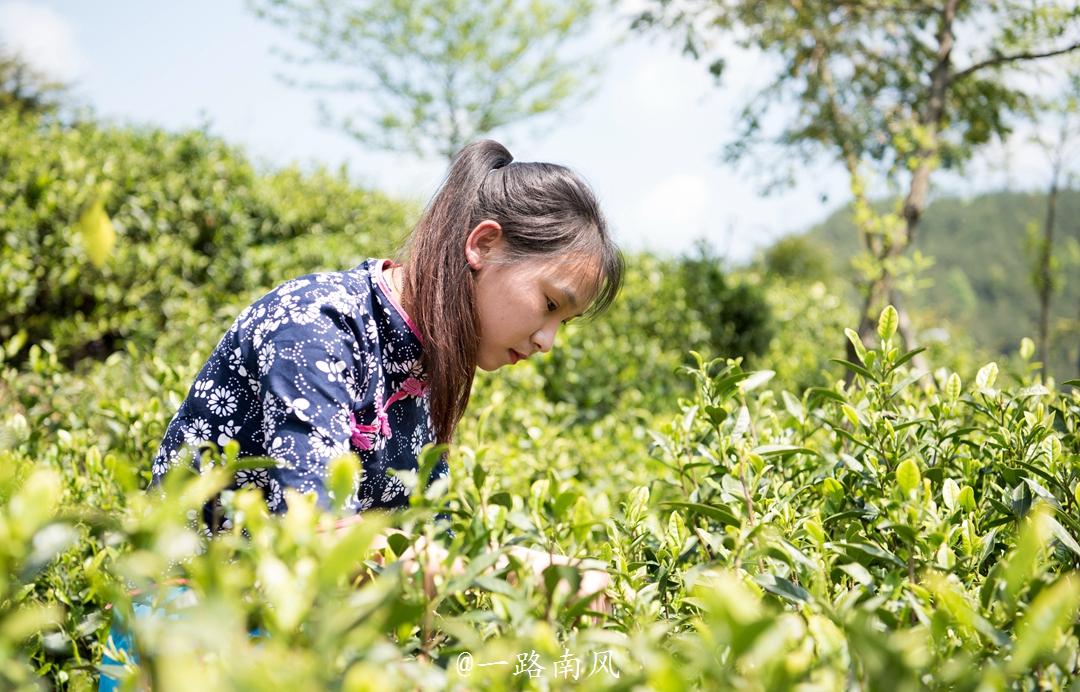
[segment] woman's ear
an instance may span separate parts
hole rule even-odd
[[[504,241],[501,225],[492,220],[483,220],[472,230],[466,240],[465,247],[465,259],[470,268],[474,270],[480,269],[487,260],[501,252]]]

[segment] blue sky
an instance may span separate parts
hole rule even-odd
[[[245,148],[255,159],[273,167],[287,163],[345,165],[357,183],[424,201],[439,184],[445,162],[368,151],[342,133],[319,126],[314,95],[282,84],[274,75],[285,66],[270,50],[288,41],[280,31],[248,14],[241,0],[187,0],[180,2],[117,0],[0,0],[0,39],[49,72],[75,83],[75,97],[109,121],[157,125],[172,129],[209,125],[211,132]],[[702,66],[683,57],[665,39],[632,36],[607,51],[607,66],[596,94],[580,108],[550,118],[542,128],[527,123],[495,134],[521,160],[547,160],[570,165],[585,175],[597,190],[618,238],[627,247],[682,253],[703,236],[732,261],[743,261],[771,240],[819,221],[847,198],[845,175],[828,162],[802,169],[797,186],[780,194],[762,196],[751,166],[734,167],[721,161],[719,153],[734,127],[734,114],[762,73],[761,58],[733,51],[724,84],[717,88]],[[1041,171],[1039,157],[1021,144],[990,149],[963,178],[938,178],[939,187],[968,193],[1018,180],[1034,184]],[[594,41],[607,45],[624,34],[629,20],[609,13],[594,27]],[[1008,163],[1008,173],[990,173]]]

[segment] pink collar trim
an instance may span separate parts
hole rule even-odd
[[[400,315],[423,346],[424,340],[420,332],[393,292],[389,288],[383,278],[383,271],[388,265],[391,267],[398,266],[390,259],[383,259],[378,260],[374,271],[374,278],[377,285],[387,299]]]

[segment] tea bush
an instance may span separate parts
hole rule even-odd
[[[211,310],[233,300],[235,295],[281,282],[277,269],[297,270],[314,243],[331,244],[319,254],[321,258],[336,249],[336,260],[363,259],[358,249],[385,254],[397,239],[385,229],[402,228],[412,209],[377,194],[355,189],[344,175],[320,171],[304,176],[293,168],[260,176],[238,150],[197,130],[173,135],[160,130],[114,129],[87,122],[70,127],[0,112],[0,233],[5,241],[0,256],[0,341],[6,345],[8,360],[23,361],[31,344],[50,340],[63,361],[73,363],[87,356],[104,357],[130,341],[146,347],[175,319],[186,317],[196,292]],[[86,238],[76,223],[95,201],[101,202],[116,231],[115,248],[100,268],[90,261]],[[204,284],[215,287],[212,292],[198,290]],[[308,263],[298,274],[317,269]]]
[[[883,312],[875,349],[858,344],[859,362],[830,361],[855,318],[825,282],[780,281],[752,271],[719,276],[710,265],[687,270],[758,294],[765,329],[755,357],[737,358],[733,341],[719,347],[701,296],[688,295],[679,262],[632,256],[625,294],[601,322],[567,327],[551,357],[481,377],[451,455],[451,483],[422,490],[421,478],[440,450],[426,451],[410,509],[335,529],[339,516],[296,496],[286,516],[272,516],[254,493],[225,492],[233,529],[207,541],[188,518],[243,463],[228,446],[203,477],[176,471],[162,493],[146,493],[149,460],[193,376],[235,314],[252,298],[285,278],[387,252],[410,210],[325,173],[255,174],[236,154],[202,135],[108,131],[85,126],[6,133],[2,155],[18,172],[4,173],[5,286],[27,287],[6,295],[0,386],[0,684],[5,689],[93,689],[102,671],[108,628],[149,604],[160,612],[134,621],[137,662],[123,659],[107,670],[133,689],[586,689],[1075,689],[1080,653],[1080,382],[1041,381],[1029,361],[1032,348],[1000,368],[942,342],[926,353],[937,369],[917,372],[895,339],[895,312]],[[122,229],[111,263],[97,275],[67,232],[88,180],[129,165],[143,171],[106,206]],[[577,558],[601,560],[611,578],[607,611],[576,588],[585,573]],[[572,558],[535,576],[510,553],[519,544]],[[399,558],[420,535],[446,545],[444,560],[421,552],[418,571]],[[333,464],[329,482],[344,496],[357,467],[347,456]],[[123,335],[101,359],[74,358],[111,329]],[[386,526],[403,531],[387,548],[371,550],[375,534]],[[52,173],[33,201],[26,192],[38,169]],[[218,233],[204,251],[196,241],[201,232]],[[453,535],[442,532],[438,514],[449,515]],[[55,304],[39,290],[66,296]]]
[[[451,487],[414,495],[413,509],[332,532],[333,517],[296,498],[286,518],[270,516],[258,496],[238,492],[227,499],[237,521],[232,533],[205,542],[187,523],[187,513],[224,485],[230,450],[212,475],[173,479],[164,498],[140,491],[144,463],[195,364],[175,366],[137,353],[118,354],[76,379],[54,357],[35,348],[26,374],[7,369],[5,383],[26,396],[4,423],[3,517],[2,671],[9,686],[32,688],[36,673],[63,686],[91,685],[101,653],[100,637],[114,612],[129,612],[129,590],[183,578],[196,601],[175,616],[137,621],[139,664],[129,671],[160,690],[191,687],[328,689],[485,687],[519,690],[529,682],[517,654],[535,654],[546,683],[602,688],[746,687],[1064,689],[1077,672],[1080,536],[1080,396],[1073,381],[1062,390],[1036,382],[1025,369],[1002,373],[988,363],[967,383],[954,372],[911,373],[884,316],[882,348],[863,351],[853,384],[773,392],[768,371],[745,372],[738,361],[698,359],[686,372],[694,387],[668,422],[644,412],[573,427],[570,406],[544,401],[540,374],[527,367],[484,384],[453,455]],[[386,566],[363,560],[375,530],[388,523],[412,535],[431,534],[438,510],[450,510],[455,531],[446,561],[461,560],[463,572],[442,575],[426,593],[422,573],[407,574],[388,549]],[[516,542],[608,563],[613,580],[611,613],[594,612],[558,582],[581,578],[574,568],[553,568],[540,579],[529,578],[515,562],[493,568],[503,548]],[[61,400],[79,386],[95,392],[95,415],[82,418]],[[577,682],[554,676],[558,661],[585,667]],[[467,670],[458,660],[492,664]]]

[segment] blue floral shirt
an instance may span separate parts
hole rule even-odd
[[[285,511],[284,488],[317,494],[324,507],[330,500],[325,480],[329,461],[350,451],[360,456],[363,472],[345,506],[357,512],[372,508],[393,508],[408,505],[409,491],[396,473],[416,473],[420,450],[435,439],[421,360],[422,338],[383,280],[381,271],[388,260],[369,259],[351,270],[307,275],[280,285],[241,312],[208,359],[168,427],[152,468],[155,483],[190,450],[194,467],[202,468],[202,449],[210,442],[220,447],[232,439],[239,443],[239,457],[269,457],[278,463],[237,472],[233,487],[256,487],[263,491],[271,511]],[[431,475],[432,482],[449,474],[444,457]]]

